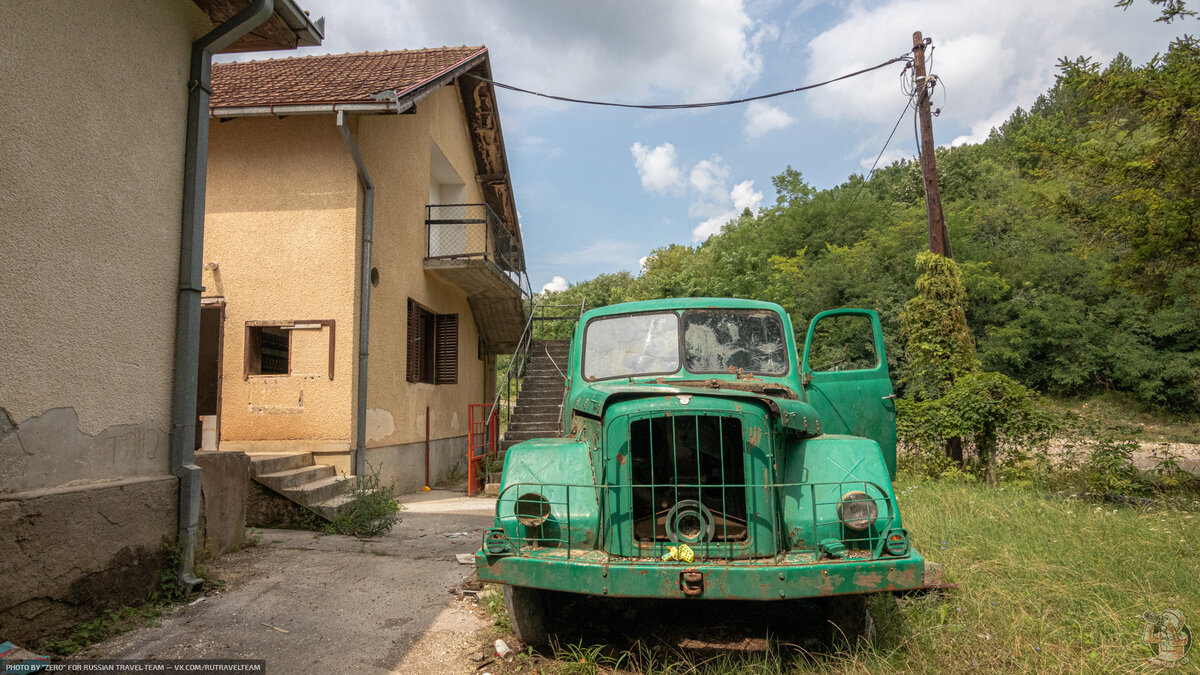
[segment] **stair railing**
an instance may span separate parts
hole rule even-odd
[[[515,397],[519,399],[522,386],[521,376],[524,372],[531,357],[531,347],[541,323],[553,321],[578,321],[586,309],[586,297],[579,306],[579,312],[576,316],[568,312],[564,315],[545,315],[546,310],[569,308],[574,310],[576,305],[554,304],[537,304],[535,295],[529,294],[529,317],[504,375],[497,384],[496,394],[485,427],[486,438],[494,438],[492,431],[500,426],[499,407],[502,396],[510,422],[513,411],[514,384],[516,389]],[[565,382],[566,375],[556,362],[550,357],[551,362],[563,377]],[[560,405],[559,426],[562,422],[562,410]],[[541,330],[542,336],[545,339],[545,330]],[[494,445],[491,452],[495,452]]]
[[[512,386],[515,382],[518,390],[515,394],[519,397],[521,384],[520,375],[524,370],[528,361],[530,348],[533,340],[533,329],[537,308],[535,296],[529,295],[529,302],[530,312],[526,324],[503,377],[497,384],[496,393],[485,425],[486,437],[490,439],[498,436],[498,429],[500,422],[498,411],[501,398],[504,397],[506,412],[510,421],[512,413]],[[493,455],[496,450],[494,443],[490,450]]]

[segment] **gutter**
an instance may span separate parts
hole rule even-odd
[[[351,470],[357,477],[365,474],[365,431],[368,376],[368,357],[371,274],[373,227],[373,210],[374,186],[354,139],[345,121],[345,111],[337,111],[336,123],[345,144],[356,166],[358,179],[363,188],[363,230],[361,254],[360,314],[358,344],[358,378],[356,404],[356,443],[351,459]]]
[[[215,108],[211,110],[211,116],[217,118],[226,118],[264,116],[282,116],[306,114],[323,114],[349,112],[354,113],[402,113],[413,107],[416,101],[405,101],[398,106],[390,101],[385,102],[339,103],[252,106],[225,108]]]
[[[178,533],[179,562],[178,579],[186,593],[194,592],[204,583],[194,575],[193,568],[199,519],[202,471],[194,462],[197,384],[202,283],[203,237],[208,138],[208,112],[211,89],[211,61],[213,55],[225,49],[247,33],[272,17],[275,0],[253,0],[250,5],[193,43],[188,85],[189,93],[182,210],[172,409],[172,427],[170,451],[170,472],[179,478]],[[295,6],[288,0],[284,0],[283,6]]]

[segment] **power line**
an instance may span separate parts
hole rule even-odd
[[[883,155],[895,134],[907,111],[913,100],[912,96],[910,96],[895,123],[892,130],[863,181],[860,184],[851,201],[850,204],[853,205],[873,173]]]
[[[762,95],[731,100],[709,102],[678,104],[634,104],[588,100],[552,95],[526,89],[503,83],[467,72],[468,76],[504,89],[564,102],[613,107],[658,110],[692,109],[725,106],[772,98],[816,88],[851,78],[903,61],[908,62],[912,58],[908,53],[876,65],[821,82]]]

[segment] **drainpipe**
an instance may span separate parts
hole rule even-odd
[[[351,459],[351,471],[361,477],[365,471],[365,432],[368,376],[368,357],[371,265],[372,261],[371,253],[373,233],[373,208],[374,186],[355,142],[345,122],[345,112],[338,110],[335,122],[356,166],[358,178],[364,190],[363,227],[361,258],[360,320],[358,342],[358,376],[356,410],[356,443]]]
[[[270,18],[273,12],[273,0],[254,0],[250,5],[193,43],[189,79],[189,96],[181,227],[180,258],[175,344],[170,465],[172,474],[179,478],[179,580],[187,593],[196,591],[203,582],[194,575],[193,568],[201,493],[201,470],[194,462],[194,452],[201,293],[202,293],[203,235],[212,55],[223,50],[244,35]]]

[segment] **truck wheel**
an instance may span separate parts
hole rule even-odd
[[[869,645],[875,642],[876,632],[873,620],[868,610],[869,596],[863,595],[829,597],[825,601],[825,616],[829,635],[833,644],[844,643],[853,647],[863,642]]]
[[[505,585],[504,590],[505,605],[509,622],[515,636],[524,644],[536,647],[544,646],[549,640],[545,629],[543,595],[541,589],[509,585]]]

